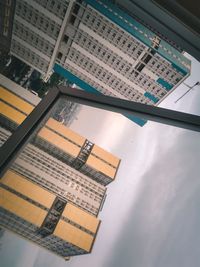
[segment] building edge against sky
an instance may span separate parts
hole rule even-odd
[[[1,218],[0,223],[3,227],[10,230],[63,257],[85,254],[91,252],[96,237],[100,222],[97,216],[104,202],[106,189],[105,186],[78,171],[74,167],[62,162],[62,158],[56,158],[55,150],[60,148],[55,143],[45,150],[38,146],[38,138],[43,138],[37,136],[35,141],[28,144],[1,179],[0,184],[0,214]],[[26,117],[31,111],[35,104],[39,102],[39,98],[35,96],[25,90],[17,85],[17,90],[8,90],[8,86],[14,86],[14,83],[4,78],[0,88],[1,92],[0,97],[1,129],[1,146],[14,130]],[[55,134],[55,130],[60,131],[59,136],[55,136],[53,141],[59,143],[61,135],[66,134],[61,143],[65,147],[70,146],[69,139],[78,142],[85,143],[86,139],[72,131],[70,138],[70,129],[69,129],[53,119],[48,119],[47,124],[49,131],[56,123],[56,129],[49,134]],[[91,157],[97,155],[98,160],[102,155],[104,159],[109,158],[119,165],[119,160],[113,155],[103,150],[97,146],[93,145]],[[75,145],[70,148],[66,151],[62,150],[62,156],[75,159],[73,154],[75,150],[78,156],[80,151]],[[43,127],[38,134],[42,131],[47,129]],[[53,147],[54,153],[50,153]]]
[[[105,94],[152,105],[157,105],[181,83],[190,74],[190,61],[181,53],[167,42],[163,40],[156,34],[121,10],[110,1],[99,0],[71,1],[60,0],[59,2],[52,1],[36,0],[30,2],[23,0],[17,0],[14,21],[11,48],[11,53],[42,73],[47,80],[51,74],[53,69],[65,77],[71,82],[76,84],[81,88],[88,91]],[[143,125],[144,121],[137,119],[138,124]]]
[[[148,104],[158,104],[179,84],[189,75],[190,69],[190,61],[176,49],[160,38],[144,26],[129,16],[109,1],[105,1],[95,0],[96,1],[85,0],[80,4],[76,4],[73,10],[62,41],[59,50],[56,63],[54,69],[72,82],[77,83],[82,88],[89,91],[98,91],[105,94]]]
[[[140,20],[144,21],[156,29],[181,48],[199,61],[200,61],[200,40],[199,36],[200,30],[200,12],[198,2],[194,0],[188,1],[186,0],[176,1],[154,0],[156,1],[148,0],[143,1],[139,0],[115,0],[115,4],[119,5],[133,15],[140,18]]]

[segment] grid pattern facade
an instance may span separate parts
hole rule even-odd
[[[79,209],[49,192],[43,189],[39,186],[27,180],[23,175],[19,175],[11,170],[8,170],[2,178],[0,184],[0,201],[1,205],[0,212],[0,225],[13,231],[63,257],[86,253],[90,252],[92,246],[98,230],[99,220],[84,211],[80,211]],[[69,232],[70,228],[76,237],[70,236],[70,233],[65,234],[65,230]]]
[[[68,6],[69,1],[63,0],[56,1],[52,0],[42,0],[40,1],[36,0],[32,1],[22,0],[16,0],[16,4],[14,20],[13,27],[11,47],[11,53],[43,74],[47,75],[49,66],[53,55],[62,25]]]
[[[96,216],[97,216],[103,199],[105,194],[105,187],[101,185],[90,179],[86,176],[60,161],[38,148],[30,144],[29,143],[13,164],[12,169],[17,172],[24,175],[29,179],[48,189],[53,192],[61,198],[69,201],[81,208]]]
[[[38,228],[32,224],[13,214],[1,208],[0,209],[0,217],[2,218],[1,225],[3,227],[25,238],[50,251],[51,252],[53,252],[62,257],[72,256],[85,254],[87,253],[83,250],[73,245],[68,243],[57,237],[52,235],[45,238],[43,238],[38,234],[37,233]]]
[[[65,152],[62,150],[56,147],[52,144],[47,141],[46,140],[39,137],[36,137],[34,143],[37,147],[51,155],[59,160],[64,163],[67,164],[72,167],[74,166],[74,162],[76,161],[76,157],[74,157],[69,153]],[[85,162],[78,170],[82,173],[91,178],[95,181],[105,186],[105,185],[109,184],[112,180],[111,178],[103,173],[99,172],[98,170],[93,168]],[[95,154],[92,153],[90,154],[98,158]],[[100,160],[103,162],[104,160],[101,158]],[[80,149],[81,147],[76,144]]]
[[[78,85],[87,91],[89,86],[103,94],[152,105],[156,105],[163,99],[190,74],[190,61],[177,50],[164,41],[158,36],[133,19],[126,19],[126,14],[110,4],[106,1],[95,0],[95,1],[86,0],[84,1],[77,1],[71,12],[69,21],[66,26],[65,33],[62,40],[57,57],[57,63],[54,69],[73,82],[77,81],[76,76],[80,80]],[[123,21],[124,27],[119,21]],[[83,85],[82,81],[87,84]],[[61,70],[58,66],[62,66]]]
[[[12,133],[9,131],[0,126],[0,148],[2,146],[11,135]]]
[[[44,128],[38,133],[34,140],[34,144],[41,149],[55,157],[63,162],[76,169],[80,172],[88,176],[97,182],[105,186],[109,183],[113,181],[117,172],[119,166],[120,160],[115,158],[116,162],[115,165],[109,157],[110,153],[103,151],[99,155],[94,151],[97,146],[93,146],[89,152],[88,156],[82,160],[81,166],[76,164],[79,159],[80,154],[84,147],[85,142],[92,143],[87,140],[81,137],[82,141],[77,141],[77,137],[75,133],[68,135],[62,132],[62,128],[59,128],[58,124],[55,120],[51,119],[46,123]],[[63,144],[58,147],[57,141],[58,139]],[[95,163],[91,164],[92,160],[90,159],[96,160],[96,165]],[[102,167],[95,167],[98,163]]]
[[[11,42],[12,30],[12,25],[14,14],[15,4],[15,0],[3,0],[5,1],[0,1],[0,41],[1,39],[0,46],[0,53],[9,52]]]
[[[137,16],[138,15],[132,13],[129,9],[124,6],[123,7],[123,2],[119,1],[115,1],[115,4],[122,10],[126,13],[128,14],[136,20],[142,24],[157,35],[162,39],[164,40],[175,48],[180,52],[183,52],[183,50],[178,44],[173,41],[169,39],[164,35],[160,32],[159,32],[154,28],[148,24],[143,20]]]
[[[32,1],[24,0],[17,0],[14,21],[11,48],[11,52],[22,60],[42,73],[46,81],[50,75],[55,62],[54,70],[64,76],[70,81],[76,84],[83,89],[97,91],[104,94],[151,105],[157,105],[190,74],[190,62],[182,53],[166,42],[159,36],[123,11],[109,1],[100,0],[70,1],[61,0],[57,1],[53,0],[36,0]]]
[[[95,161],[101,162],[99,169],[107,169],[111,168],[115,171],[120,162],[118,158],[92,143],[86,139],[50,117],[46,123],[24,148],[6,172],[0,179],[0,226],[13,232],[64,258],[71,256],[86,254],[91,252],[98,230],[100,223],[97,216],[103,205],[106,195],[106,190],[103,179],[107,176],[103,173],[98,177],[99,171],[91,167],[95,165]],[[5,89],[7,86],[3,85],[0,89],[0,145],[1,147],[17,127],[27,116],[33,109],[35,105],[39,102],[39,97],[33,100],[31,94],[20,88]],[[50,132],[49,139],[40,133],[45,130]],[[55,142],[59,146],[59,139],[63,146],[57,148]],[[57,135],[52,140],[52,134]],[[62,150],[63,147],[68,150]]]
[[[38,227],[31,223],[12,213],[2,208],[0,208],[0,213],[1,223],[0,221],[1,226],[25,238],[50,251],[51,252],[53,252],[62,257],[72,256],[86,254],[87,252],[80,248],[63,240],[57,236],[51,235],[44,238],[38,233],[39,227]]]

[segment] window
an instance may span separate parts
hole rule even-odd
[[[63,54],[60,52],[59,51],[57,58],[60,59],[62,58]]]
[[[73,25],[76,19],[76,17],[72,15],[70,18],[69,22]]]
[[[66,44],[67,43],[69,39],[70,38],[66,35],[64,35],[63,40]]]

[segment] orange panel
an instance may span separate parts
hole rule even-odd
[[[29,202],[6,190],[2,188],[0,188],[0,206],[5,209],[13,213],[27,221],[36,225],[40,227],[42,224],[47,214],[47,212]]]
[[[72,221],[89,230],[94,233],[96,233],[100,220],[95,217],[96,216],[91,215],[88,213],[73,205],[69,203],[68,203],[65,208],[62,215]]]
[[[94,238],[94,237],[88,234],[72,225],[62,220],[60,220],[57,225],[55,230],[53,234],[70,243],[78,247],[83,249],[88,252],[90,252]]]
[[[51,118],[47,121],[46,126],[47,126],[60,134],[76,143],[77,144],[81,146],[84,144],[85,140],[85,138],[78,134],[73,131],[59,122]]]
[[[106,175],[112,179],[116,178],[115,177],[116,171],[116,169],[102,161],[92,155],[90,155],[87,160],[86,163],[87,165],[96,170],[100,172],[101,172]]]
[[[68,141],[62,137],[50,130],[45,127],[38,133],[38,135],[39,137],[50,143],[64,152],[73,156],[73,157],[77,157],[79,153],[80,149],[79,147],[72,143]]]
[[[4,115],[6,117],[12,121],[19,125],[20,124],[25,120],[26,116],[27,115],[25,115],[13,108],[1,101],[0,102],[0,114]]]
[[[116,167],[118,167],[120,160],[120,159],[115,156],[107,151],[103,149],[96,145],[94,145],[91,153],[92,153],[99,157],[100,158],[104,159],[106,161]]]
[[[27,114],[27,115],[31,113],[31,112],[34,108],[34,106],[33,106],[24,100],[7,90],[2,87],[0,87],[0,99],[1,99],[17,108],[18,109],[22,111]]]
[[[1,183],[2,183],[13,189],[18,192],[43,205],[48,208],[50,208],[53,203],[55,196],[51,193],[39,186],[31,182],[14,172],[9,170],[10,171],[7,171],[3,177],[2,176]]]

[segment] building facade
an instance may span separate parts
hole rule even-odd
[[[0,188],[0,222],[1,226],[37,244],[62,257],[66,258],[70,256],[85,254],[90,252],[99,226],[100,221],[95,217],[68,202],[61,199],[49,191],[31,182],[25,177],[9,169],[1,179]]]
[[[11,53],[16,57],[20,59],[44,75],[44,79],[48,79],[51,74],[58,48],[68,16],[68,12],[70,12],[73,2],[74,1],[60,0],[55,1],[53,0],[35,0],[31,1],[25,0],[17,0],[16,3],[15,13],[13,25],[13,30],[11,48]]]
[[[8,53],[10,50],[11,41],[12,33],[13,20],[15,8],[15,0],[0,0],[0,41],[1,39],[0,46],[0,54],[3,55],[4,53]]]
[[[98,0],[93,1],[85,0],[84,2],[76,3],[73,9],[58,51],[56,64],[54,69],[86,90],[90,90],[121,98],[152,105],[158,104],[179,84],[190,74],[190,61],[181,53],[158,36],[114,5],[110,1]]]
[[[37,133],[24,148],[12,164],[9,169],[0,180],[0,225],[5,228],[8,229],[65,258],[69,256],[85,254],[91,252],[92,247],[96,237],[100,222],[97,218],[99,212],[102,208],[106,195],[106,184],[114,180],[120,161],[117,157],[93,144],[85,138],[50,117]],[[34,107],[41,100],[36,96],[20,87],[9,89],[8,85],[14,85],[14,82],[6,83],[6,78],[0,88],[0,145],[2,145],[15,130],[24,120]]]
[[[82,0],[61,1],[47,0],[37,1],[17,0],[13,31],[12,45],[11,50],[14,55],[20,58],[30,65],[34,67],[44,75],[44,79],[47,80],[53,69],[72,83],[83,89],[88,91],[121,98],[151,105],[157,105],[181,83],[190,73],[190,69],[191,63],[181,52],[179,48],[175,48],[175,44],[170,45],[169,42],[162,39],[160,34],[156,34],[147,27],[140,23],[137,19],[130,16],[111,1],[99,0]]]
[[[146,21],[146,23],[158,31],[162,33],[163,36],[177,45],[182,49],[194,57],[199,61],[200,59],[200,40],[199,36],[200,32],[200,14],[199,5],[198,1],[193,0],[189,1],[185,0],[170,1],[158,0],[153,1],[151,0],[147,0],[143,1],[139,0],[115,0],[115,3],[119,5],[130,12],[135,16],[139,17],[142,21]]]

